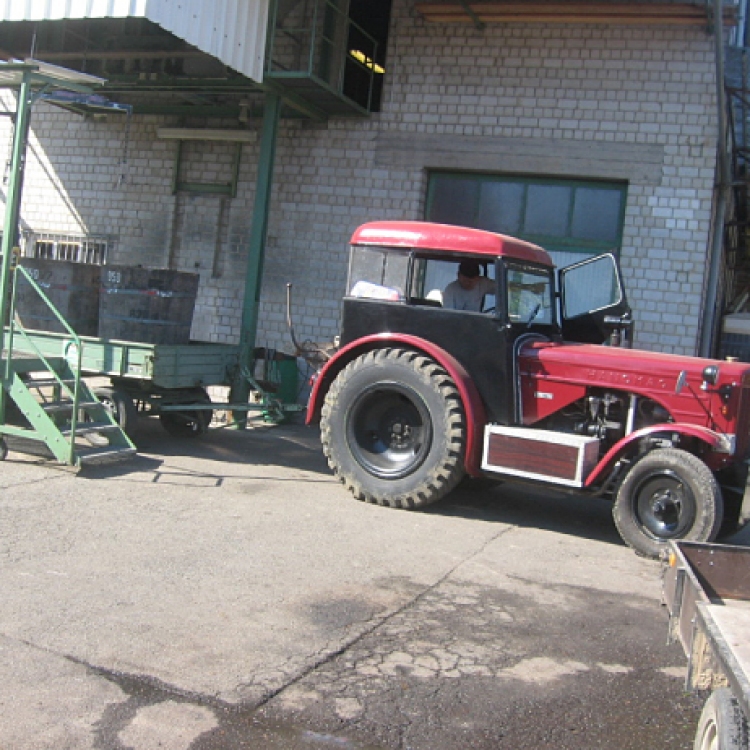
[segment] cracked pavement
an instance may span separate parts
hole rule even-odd
[[[677,645],[666,646],[667,616],[660,604],[660,565],[637,557],[619,542],[606,502],[556,495],[542,490],[481,481],[468,483],[423,514],[385,509],[355,502],[327,471],[315,431],[299,425],[216,432],[197,442],[168,438],[154,419],[145,421],[133,463],[75,473],[12,451],[0,470],[0,750],[305,750],[312,747],[358,750],[456,750],[508,748],[689,748],[703,697],[684,693],[685,658]]]

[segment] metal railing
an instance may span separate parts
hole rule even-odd
[[[6,352],[3,377],[5,383],[9,383],[14,374],[13,363],[14,356],[30,353],[39,359],[56,383],[53,387],[56,392],[71,400],[70,433],[66,439],[69,444],[68,463],[72,465],[75,461],[75,442],[80,400],[80,388],[83,350],[81,340],[26,269],[19,265],[13,269],[12,291],[9,304],[7,333],[5,338]],[[74,375],[72,390],[62,379],[52,363],[36,345],[16,315],[16,301],[19,278],[33,289],[62,326],[70,339],[63,354]],[[27,430],[10,428],[4,425],[2,431],[19,436],[29,436]],[[18,336],[24,341],[24,347],[17,347],[15,341]],[[2,399],[6,398],[8,394],[2,393]],[[46,439],[46,435],[40,435],[41,439]]]
[[[339,8],[335,0],[311,0],[298,3],[287,12],[284,18],[280,17],[278,2],[273,4],[266,64],[266,77],[276,79],[307,77],[372,111],[375,79],[382,71],[378,65],[378,41],[350,18],[348,14]]]

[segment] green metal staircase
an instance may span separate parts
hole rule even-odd
[[[59,357],[46,356],[40,352],[15,315],[15,282],[11,298],[9,323],[3,334],[2,371],[2,389],[0,393],[0,458],[5,458],[8,448],[5,436],[14,439],[13,448],[21,452],[36,453],[39,445],[44,445],[59,462],[73,466],[124,460],[136,454],[135,447],[116,421],[108,408],[100,402],[81,378],[82,345],[80,340],[43,292],[20,265],[15,269],[14,282],[21,274],[39,294],[69,335],[64,350]]]

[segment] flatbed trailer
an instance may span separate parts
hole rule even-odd
[[[301,410],[296,404],[283,404],[266,392],[267,382],[262,384],[255,380],[254,375],[241,366],[240,346],[191,341],[187,344],[159,344],[79,336],[81,351],[81,373],[85,377],[110,379],[110,387],[95,387],[94,391],[100,400],[109,406],[119,424],[131,436],[135,433],[139,412],[158,416],[166,430],[175,436],[188,437],[202,434],[208,427],[214,411],[219,409],[241,414],[253,410],[261,411],[268,421],[282,420],[287,412]],[[70,336],[63,333],[27,329],[24,336],[33,351],[46,357],[62,357],[73,363],[78,359],[77,342]],[[232,386],[239,371],[250,384],[251,390],[259,394],[257,403],[213,403],[205,390],[209,386]]]
[[[694,750],[748,750],[750,743],[748,728],[750,717],[750,548],[746,547],[687,542],[672,542],[664,570],[663,591],[665,603],[669,612],[669,639],[680,641],[688,659],[687,688],[712,691],[704,706],[695,737]]]

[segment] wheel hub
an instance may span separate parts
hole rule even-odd
[[[390,445],[393,449],[402,450],[406,448],[412,440],[414,435],[414,431],[411,425],[403,423],[400,421],[395,421],[390,428]]]
[[[680,538],[691,523],[694,501],[691,491],[674,472],[666,471],[643,480],[637,492],[636,513],[638,522],[647,533],[657,539]]]
[[[679,515],[682,503],[681,498],[670,490],[668,489],[654,495],[652,506],[652,511],[656,517],[664,522],[668,522],[669,518],[675,514]]]
[[[396,479],[412,473],[424,460],[429,450],[432,437],[432,426],[428,411],[421,398],[412,390],[401,383],[376,384],[360,394],[349,413],[347,421],[348,443],[357,462],[370,473],[381,478]]]

